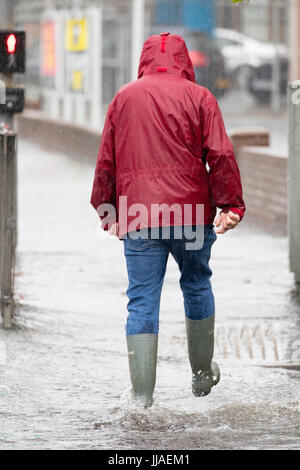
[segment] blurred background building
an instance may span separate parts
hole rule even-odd
[[[253,0],[236,5],[228,0],[31,0],[2,0],[3,7],[2,28],[10,24],[27,31],[27,70],[25,81],[28,107],[39,109],[55,119],[60,119],[99,129],[107,106],[118,89],[135,76],[138,56],[140,52],[142,40],[152,33],[158,33],[166,30],[183,35],[186,40],[195,69],[198,83],[210,88],[219,99],[227,99],[235,109],[240,108],[244,112],[246,106],[265,106],[277,112],[284,107],[289,70],[291,78],[299,78],[299,45],[300,4],[299,0]]]

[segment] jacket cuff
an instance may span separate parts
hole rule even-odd
[[[228,212],[230,212],[230,211],[240,216],[240,221],[242,220],[244,216],[244,212],[240,209],[235,207],[232,207],[228,209]]]

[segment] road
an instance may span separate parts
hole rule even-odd
[[[299,332],[300,294],[294,289],[293,278],[288,269],[288,239],[257,231],[245,221],[238,230],[219,238],[214,247],[212,266],[214,272],[213,283],[216,300],[216,356],[222,372],[221,382],[208,397],[198,399],[192,396],[184,326],[183,304],[178,284],[179,277],[175,263],[170,259],[162,299],[158,370],[155,406],[148,410],[143,410],[131,401],[124,328],[126,317],[126,297],[127,279],[121,241],[108,237],[99,230],[97,216],[89,205],[93,169],[90,164],[71,160],[63,155],[48,153],[27,141],[21,141],[19,153],[19,240],[16,279],[17,310],[14,330],[0,332],[0,449],[299,449],[299,374],[300,352]]]

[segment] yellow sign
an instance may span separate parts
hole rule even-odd
[[[82,71],[80,70],[74,70],[72,74],[72,90],[77,91],[82,91],[84,87],[84,75]]]
[[[88,23],[86,17],[81,19],[72,19],[67,21],[66,30],[66,50],[74,52],[82,52],[88,50]]]

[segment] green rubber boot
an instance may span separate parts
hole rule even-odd
[[[194,395],[198,397],[205,396],[209,394],[213,386],[217,385],[220,379],[220,371],[218,365],[212,361],[214,349],[214,329],[215,315],[203,320],[191,320],[186,317],[186,323],[189,358],[193,375],[192,382],[192,391]]]
[[[137,335],[131,335],[127,336],[127,343],[129,363],[130,375],[132,385],[134,394],[139,401],[147,408],[151,407],[153,403],[153,394],[155,386],[156,378],[157,353],[158,341],[158,335],[152,334],[139,334]]]

